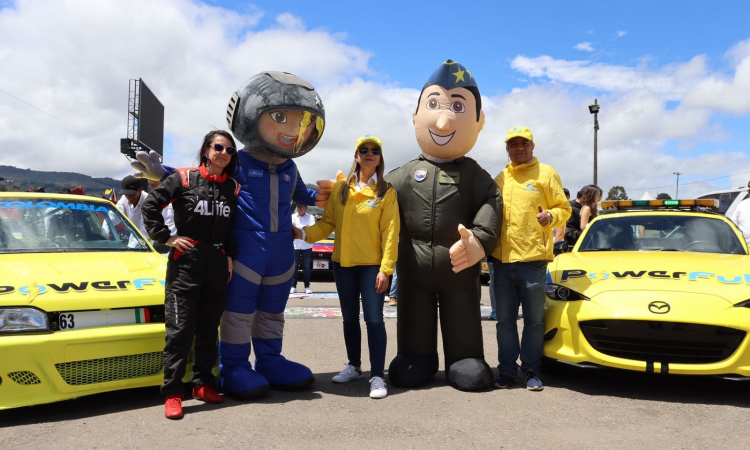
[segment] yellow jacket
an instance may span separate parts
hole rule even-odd
[[[564,226],[571,213],[571,207],[564,193],[561,181],[558,174],[551,166],[540,163],[534,157],[530,162],[513,167],[511,163],[494,179],[502,192],[503,204],[503,215],[501,237],[491,256],[505,263],[546,260],[550,261],[554,260],[552,228]],[[546,227],[540,226],[536,219],[539,205],[552,215],[552,222]]]
[[[345,267],[361,265],[380,265],[380,271],[387,275],[392,275],[398,252],[398,237],[400,229],[400,221],[396,191],[392,188],[388,189],[382,200],[378,204],[373,203],[377,197],[376,184],[371,183],[356,193],[353,182],[347,184],[345,179],[336,182],[321,220],[314,225],[304,228],[306,235],[306,242],[313,243],[330,235],[332,231],[336,230],[332,259]],[[349,197],[346,205],[342,205],[340,199],[340,190],[347,186],[349,190]]]

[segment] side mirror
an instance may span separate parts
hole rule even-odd
[[[560,242],[555,242],[553,248],[553,254],[556,256],[562,253],[565,253],[569,251],[569,249],[567,241],[558,241]]]

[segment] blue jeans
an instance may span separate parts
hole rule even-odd
[[[498,322],[496,327],[497,331],[499,372],[511,376],[516,376],[518,372],[517,360],[520,354],[522,372],[533,370],[538,373],[540,369],[543,348],[544,330],[544,314],[546,271],[547,261],[505,263],[494,261],[495,287]],[[519,303],[523,309],[524,327],[520,344],[517,327]]]
[[[397,273],[395,268],[394,266],[394,270],[392,278],[391,287],[389,294],[389,298],[393,299],[397,298]]]
[[[383,317],[383,303],[385,293],[377,293],[375,287],[379,266],[375,265],[344,267],[333,261],[333,272],[339,298],[343,319],[344,338],[349,364],[355,367],[361,367],[361,332],[359,316],[360,308],[360,294],[367,332],[371,369],[371,377],[384,377],[384,368],[387,338]]]
[[[297,276],[300,260],[302,259],[303,278],[305,289],[310,287],[311,274],[312,266],[312,248],[309,249],[303,250],[295,249],[295,269],[293,273],[292,280],[292,287],[296,288],[297,282]]]

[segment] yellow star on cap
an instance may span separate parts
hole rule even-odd
[[[455,84],[458,84],[459,81],[465,81],[464,79],[464,75],[465,71],[464,71],[459,68],[459,70],[452,74],[457,78],[455,82]]]

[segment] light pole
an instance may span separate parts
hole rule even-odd
[[[674,176],[675,174],[677,178],[676,183],[676,194],[675,199],[679,199],[679,176],[683,174],[684,173],[678,172],[673,172]]]
[[[593,184],[597,185],[598,174],[597,169],[597,133],[599,129],[598,118],[598,113],[600,109],[600,105],[598,105],[598,101],[599,100],[595,99],[594,104],[588,106],[590,113],[594,115],[594,157],[593,180]]]

